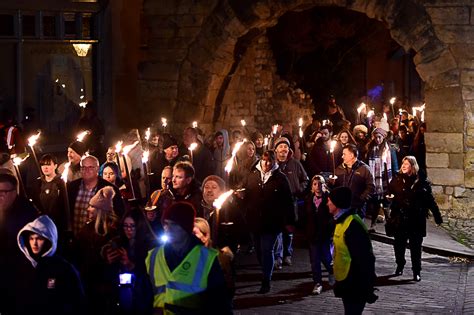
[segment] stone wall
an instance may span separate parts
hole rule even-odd
[[[304,92],[282,81],[278,77],[264,37],[254,37],[242,57],[239,52],[243,38],[254,31],[261,34],[278,22],[278,18],[286,12],[303,10],[317,6],[337,6],[364,13],[369,17],[383,22],[389,28],[392,38],[407,50],[412,49],[416,52],[414,59],[418,73],[425,83],[426,119],[429,128],[426,136],[428,172],[434,184],[436,196],[444,213],[452,217],[474,218],[474,211],[472,206],[474,183],[474,122],[473,114],[474,98],[474,0],[429,0],[425,1],[405,0],[380,1],[368,0],[343,1],[339,0],[250,1],[230,0],[177,1],[171,0],[156,1],[144,0],[144,14],[149,30],[147,59],[140,67],[140,105],[143,109],[144,122],[159,119],[159,115],[167,115],[177,130],[190,121],[197,120],[204,129],[213,130],[217,127],[237,127],[241,119],[246,119],[251,127],[265,128],[282,113],[287,122],[297,119],[297,113],[308,105]]]

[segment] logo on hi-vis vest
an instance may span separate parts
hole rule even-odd
[[[188,270],[191,266],[192,265],[188,262],[184,262],[183,266],[181,267],[185,270]]]

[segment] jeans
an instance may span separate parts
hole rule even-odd
[[[324,240],[326,241],[321,241],[317,243],[311,243],[309,249],[311,268],[313,276],[313,280],[315,284],[317,283],[322,284],[322,274],[321,263],[323,263],[325,267],[329,274],[333,274],[332,257],[330,248],[332,243],[331,240]]]
[[[258,260],[262,269],[263,275],[263,281],[270,281],[272,275],[274,264],[274,249],[278,234],[279,233],[271,233],[267,234],[255,234],[255,246]]]
[[[409,240],[412,265],[412,270],[414,274],[419,274],[421,270],[422,244],[423,240],[423,236],[417,235],[409,234],[405,232],[399,232],[394,235],[394,247],[396,262],[397,266],[403,268],[406,262],[405,258],[405,254],[407,243]]]
[[[279,234],[278,233],[277,240],[275,246],[275,259],[282,259],[285,257],[292,256],[293,250],[292,246],[293,234],[285,231]]]

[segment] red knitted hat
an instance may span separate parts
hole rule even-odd
[[[184,230],[192,235],[194,226],[194,221],[196,214],[195,208],[191,203],[187,202],[176,202],[170,206],[165,209],[162,215],[161,221],[163,225],[165,220],[170,220],[181,226]]]

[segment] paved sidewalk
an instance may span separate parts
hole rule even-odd
[[[377,283],[379,300],[375,304],[367,305],[364,314],[474,314],[474,272],[471,264],[461,263],[451,263],[449,258],[433,254],[423,253],[422,264],[422,282],[413,282],[410,270],[411,263],[408,250],[406,255],[407,263],[404,276],[394,278],[395,265],[392,245],[374,241],[373,245],[376,258],[376,270],[378,277]],[[285,267],[280,271],[274,272],[271,292],[262,296],[257,293],[260,286],[261,272],[254,255],[239,254],[236,258],[237,268],[237,289],[234,301],[236,314],[343,314],[342,301],[335,297],[327,282],[327,274],[323,273],[324,291],[320,296],[314,296],[310,294],[313,287],[311,276],[308,253],[306,249],[297,248],[294,253],[293,266]]]
[[[456,257],[467,258],[474,261],[474,250],[458,242],[452,238],[448,232],[441,227],[436,226],[431,220],[427,220],[427,235],[424,239],[423,244],[423,251],[429,253],[435,254],[447,257]],[[373,240],[391,244],[393,243],[393,238],[387,237],[385,234],[383,222],[376,225],[376,232],[372,236]]]

